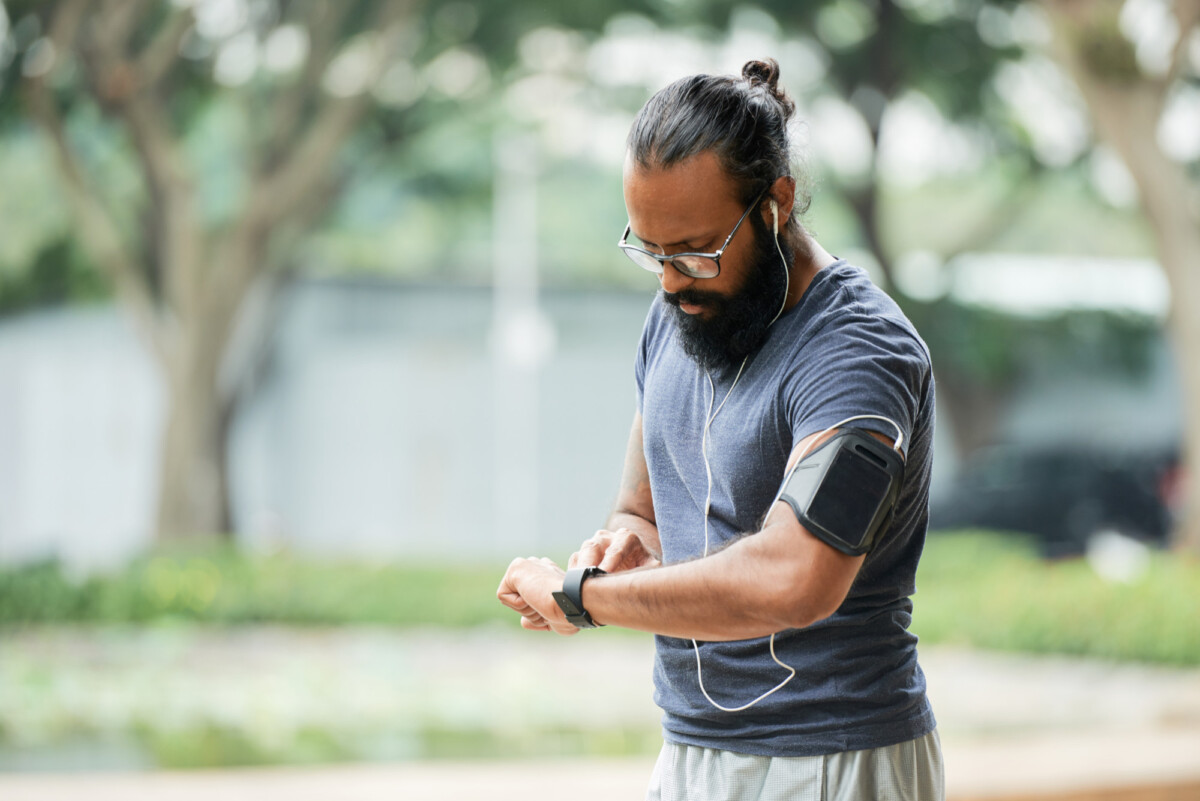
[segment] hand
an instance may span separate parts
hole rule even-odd
[[[620,528],[615,531],[600,530],[581,545],[580,550],[573,554],[568,561],[568,568],[596,566],[609,573],[613,573],[641,567],[658,567],[661,563],[659,557],[648,549],[643,541],[632,529]]]
[[[549,559],[531,557],[527,559],[517,558],[511,563],[497,590],[497,598],[502,603],[520,614],[522,627],[530,630],[551,631],[564,635],[574,634],[579,630],[567,621],[551,593],[561,590],[565,572]]]

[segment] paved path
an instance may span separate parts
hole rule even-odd
[[[0,797],[8,801],[118,801],[261,801],[266,798],[293,801],[460,801],[522,801],[568,797],[576,801],[641,799],[653,759],[639,758],[614,760],[591,759],[538,762],[448,762],[293,769],[256,769],[192,772],[70,775],[0,774]],[[946,742],[947,788],[949,801],[981,801],[988,799],[1144,799],[1159,801],[1193,801],[1200,798],[1200,728],[1185,731],[1142,733],[1132,738],[1113,734],[1044,735],[979,742]]]

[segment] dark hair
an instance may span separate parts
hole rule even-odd
[[[779,66],[774,59],[747,62],[743,67],[741,77],[696,75],[680,79],[655,94],[638,113],[626,143],[638,167],[670,167],[704,151],[713,150],[723,167],[739,184],[742,203],[748,204],[779,177],[792,175],[787,124],[796,106],[778,86]],[[798,186],[793,214],[804,214],[811,198],[803,187]]]

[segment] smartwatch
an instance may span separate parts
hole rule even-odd
[[[567,571],[564,580],[562,590],[551,594],[565,615],[568,622],[580,629],[599,627],[604,624],[597,624],[591,617],[584,607],[582,600],[582,585],[587,579],[597,575],[603,575],[607,572],[595,566],[580,568],[573,568]]]

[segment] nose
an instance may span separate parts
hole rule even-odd
[[[696,279],[685,275],[677,270],[671,261],[663,262],[663,271],[660,277],[660,282],[663,288],[666,292],[674,294],[691,285]]]

